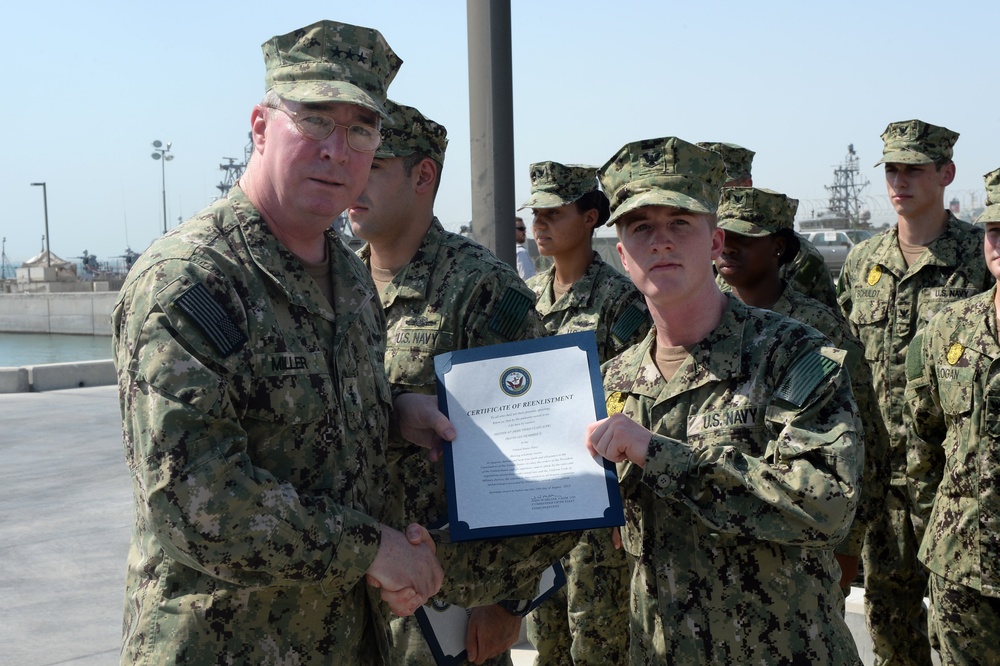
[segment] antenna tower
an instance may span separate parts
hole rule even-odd
[[[216,186],[220,193],[219,198],[223,197],[236,184],[246,167],[253,149],[252,139],[249,140],[244,149],[244,155],[242,163],[237,163],[237,158],[226,157],[221,158],[229,162],[225,164],[220,164],[220,168],[225,174],[223,180]]]
[[[870,211],[861,211],[861,201],[863,193],[869,182],[860,175],[857,155],[852,144],[849,144],[847,156],[844,163],[835,169],[835,183],[831,186],[824,186],[829,193],[829,210],[835,214],[848,220],[851,229],[867,226],[870,215]]]

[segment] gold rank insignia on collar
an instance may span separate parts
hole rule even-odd
[[[960,359],[964,351],[963,345],[959,343],[955,343],[950,346],[946,356],[947,362],[951,365],[955,365]]]
[[[623,411],[625,403],[625,396],[620,392],[614,392],[606,398],[606,410],[609,417],[615,414],[620,413]]]
[[[882,275],[882,270],[880,265],[876,265],[871,268],[867,278],[867,281],[870,286],[873,286],[878,283]]]

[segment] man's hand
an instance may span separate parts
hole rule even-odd
[[[443,571],[435,556],[436,549],[430,533],[419,524],[410,524],[405,535],[385,525],[381,526],[381,542],[375,558],[366,573],[368,584],[381,589],[381,598],[387,603],[394,614],[404,616],[412,614],[417,608],[425,603],[440,589],[444,576]]]
[[[522,618],[513,615],[498,605],[473,608],[469,621],[466,640],[467,660],[472,663],[479,664],[499,655],[515,644],[519,638]]]
[[[453,441],[456,433],[450,421],[438,408],[437,400],[435,396],[412,393],[403,393],[396,397],[393,403],[394,416],[398,423],[400,432],[406,440],[430,450],[429,456],[432,461],[436,461],[441,457],[441,440]]]
[[[612,462],[616,463],[628,460],[641,467],[645,467],[648,446],[652,436],[652,432],[620,413],[588,425],[587,447],[592,455],[599,455]]]

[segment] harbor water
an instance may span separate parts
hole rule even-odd
[[[111,336],[103,336],[27,333],[0,333],[0,367],[19,367],[33,365],[112,359]]]

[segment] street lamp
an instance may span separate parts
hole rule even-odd
[[[32,186],[39,186],[43,188],[43,198],[45,222],[45,246],[47,258],[47,266],[51,268],[51,254],[49,244],[49,233],[47,207],[47,188],[45,182],[37,182],[29,184]]]
[[[171,143],[167,141],[165,149],[160,140],[155,140],[152,144],[155,150],[152,154],[152,158],[156,160],[161,160],[161,172],[163,200],[163,219],[164,223],[163,232],[167,234],[167,215],[165,185],[165,162],[173,159],[173,155],[170,152]]]

